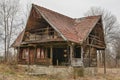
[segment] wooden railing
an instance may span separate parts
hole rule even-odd
[[[87,46],[88,45],[99,47],[99,46],[102,47],[105,45],[103,41],[97,36],[93,35],[89,35],[89,36],[86,41],[87,42]]]
[[[25,38],[25,41],[30,41],[43,40],[43,39],[46,40],[55,39],[59,39],[61,37],[59,35],[55,34],[50,35],[48,34],[39,35],[37,34],[30,34],[29,36]]]
[[[48,39],[56,39],[60,38],[60,37],[56,31],[50,27],[48,27],[44,28],[37,29],[26,31],[25,37],[25,41],[29,41],[40,40],[45,39],[43,40]]]

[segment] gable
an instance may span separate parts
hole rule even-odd
[[[42,17],[41,19],[42,16],[38,14],[36,10],[35,11],[34,7],[32,7],[31,10],[28,20],[26,26],[25,31],[29,30],[33,30],[31,29],[39,27],[40,23],[41,21],[42,23]]]
[[[38,15],[45,19],[45,21],[47,21],[52,28],[66,41],[69,41],[77,43],[83,43],[83,42],[87,37],[92,29],[94,28],[95,24],[99,21],[100,17],[101,16],[91,16],[79,19],[81,20],[77,22],[76,21],[76,20],[63,15],[58,13],[42,7],[35,5],[33,5],[33,8],[36,10],[37,14]]]
[[[73,27],[74,27],[74,19],[71,18],[58,13],[47,9],[36,5],[33,6],[37,9],[35,10],[39,10],[38,11],[50,25],[62,36],[64,40],[69,41],[70,41],[74,42],[79,43],[78,38],[76,34],[76,32]]]
[[[105,42],[104,41],[104,33],[103,26],[101,20],[101,18],[90,33],[89,35],[92,34],[90,35],[95,35],[99,37],[101,41]]]
[[[39,40],[39,42],[40,42],[50,41],[51,39],[54,40],[52,39],[56,40],[55,39],[59,41],[59,40],[63,40],[63,39],[59,33],[46,21],[42,15],[37,12],[39,11],[36,11],[36,10],[33,6],[32,9],[27,23],[24,36],[23,41],[22,39],[23,43],[25,41],[29,42],[27,41],[34,41]],[[50,37],[53,35],[54,35],[53,38],[53,39]],[[39,38],[42,36],[44,39]]]
[[[103,26],[101,22],[101,19],[100,19],[93,29],[92,29],[90,33],[86,39],[85,41],[87,45],[89,45],[93,47],[96,47],[98,49],[104,49],[105,47],[104,35],[104,31],[102,26]]]
[[[74,27],[77,33],[79,40],[80,43],[84,43],[82,42],[85,41],[88,36],[95,26],[100,19],[102,17],[98,16],[90,16],[82,18],[80,20],[74,21],[76,22],[76,26]]]

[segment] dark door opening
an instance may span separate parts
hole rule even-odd
[[[62,64],[67,63],[68,57],[67,49],[65,48],[53,48],[53,65],[64,65]]]

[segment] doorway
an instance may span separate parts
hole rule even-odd
[[[53,65],[65,65],[63,64],[68,63],[68,56],[69,56],[67,48],[53,48],[53,62],[52,60]]]

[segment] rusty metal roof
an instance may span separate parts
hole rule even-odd
[[[77,35],[75,35],[75,31],[73,29],[75,28],[71,27],[74,25],[74,19],[71,18],[56,12],[50,10],[36,5],[32,5],[36,8],[37,11],[38,9],[39,13],[43,16],[46,21],[48,21],[48,22],[54,29],[60,33],[65,40],[69,40],[75,42],[79,42],[78,39]]]
[[[64,40],[73,42],[78,43],[82,43],[87,37],[91,31],[100,19],[102,17],[98,16],[91,16],[78,19],[74,19],[61,14],[45,8],[35,5],[32,6],[38,11],[40,15],[42,15],[45,20],[62,36]],[[18,45],[18,44],[20,45],[22,37],[23,37],[24,31],[18,36],[18,37],[14,43],[14,45]]]
[[[78,43],[81,41],[82,41],[86,38],[88,34],[93,28],[98,21],[99,19],[100,21],[100,16],[92,16],[86,17],[79,19],[73,19],[69,17],[65,16],[61,14],[45,8],[35,5],[33,5],[40,13],[48,22],[50,25],[51,23],[51,26],[59,31],[63,36],[64,37],[69,41],[72,41]]]
[[[98,16],[90,16],[82,18],[79,20],[76,19],[75,21],[76,25],[74,26],[75,30],[76,31],[78,36],[79,42],[83,42],[83,41],[87,39],[85,38],[87,38],[89,34],[95,26],[100,19],[102,17]],[[76,22],[76,20],[77,20],[77,21]]]

